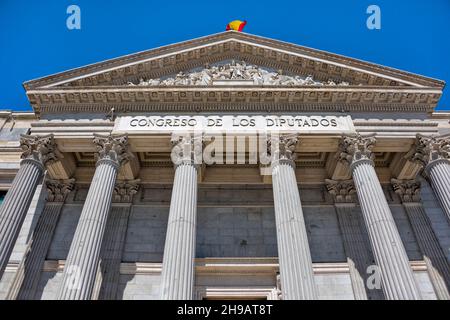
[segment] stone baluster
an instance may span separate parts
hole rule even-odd
[[[1,279],[18,236],[28,209],[32,200],[36,188],[43,176],[46,166],[56,161],[60,155],[58,151],[52,135],[40,136],[22,135],[20,141],[21,147],[23,151],[19,170],[13,181],[11,186],[0,208],[0,279]]]
[[[272,136],[268,143],[268,152],[272,158],[271,169],[272,167],[272,178],[276,224],[278,249],[282,296],[284,300],[310,300],[317,299],[317,292],[314,280],[312,262],[303,213],[295,171],[294,152],[298,139],[296,135],[283,135],[278,137]]]
[[[416,239],[425,261],[429,275],[437,296],[441,300],[450,300],[449,290],[450,286],[450,266],[444,253],[432,228],[431,222],[426,214],[420,201],[420,182],[415,180],[402,180],[392,179],[391,181],[394,189],[401,199],[411,225]]]
[[[47,201],[37,223],[32,235],[29,247],[20,265],[8,295],[7,299],[12,300],[34,300],[45,259],[52,240],[53,234],[59,219],[60,213],[63,207],[66,197],[73,189],[75,181],[74,179],[64,180],[58,180],[46,179],[45,183],[47,190]]]
[[[99,263],[102,241],[111,204],[112,197],[117,174],[120,166],[129,160],[131,155],[127,150],[127,146],[128,140],[126,136],[103,136],[95,135],[93,141],[97,148],[96,157],[96,169],[86,198],[65,265],[63,277],[57,296],[60,300],[86,300],[92,298],[93,291]]]
[[[380,272],[382,289],[387,300],[395,300],[422,299],[404,247],[391,212],[375,170],[372,149],[376,141],[374,137],[365,137],[358,136],[344,136],[340,142],[338,156],[339,160],[349,165],[357,193],[375,260]]]
[[[426,174],[431,182],[432,187],[440,202],[450,224],[450,135],[427,137],[419,134],[417,135],[415,145],[411,151],[406,157],[410,160],[418,163],[422,165]]]
[[[132,203],[133,195],[137,193],[140,180],[123,180],[116,183],[114,190],[111,209],[108,219],[102,246],[100,267],[102,276],[98,297],[101,300],[115,300],[117,293],[120,277],[120,267],[125,239]]]
[[[367,269],[373,262],[373,258],[366,243],[361,226],[359,214],[356,210],[356,190],[352,180],[331,180],[325,179],[327,189],[333,198],[340,229],[343,239],[344,249],[347,257],[355,300],[365,300],[370,299],[379,300],[383,298],[381,290],[373,289],[369,290],[366,285],[368,277]]]
[[[195,276],[195,255],[197,215],[197,176],[198,164],[196,160],[198,155],[202,148],[202,144],[201,139],[196,139],[193,137],[185,136],[183,137],[174,137],[171,142],[174,146],[174,152],[172,152],[172,159],[176,166],[171,201],[162,268],[160,296],[162,300],[191,300],[193,297],[193,291]]]

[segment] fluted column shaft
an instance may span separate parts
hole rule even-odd
[[[35,191],[43,175],[44,167],[41,162],[31,159],[24,159],[21,163],[20,168],[0,208],[0,279],[4,272],[21,228]]]
[[[293,160],[278,160],[272,164],[272,177],[278,248],[282,295],[284,300],[308,300],[317,299],[317,294],[314,279],[311,256],[308,242],[307,233],[295,173]]]
[[[391,212],[377,176],[371,160],[358,160],[352,164],[352,174],[372,248],[376,263],[380,269],[382,286],[385,297],[390,300],[420,299],[420,293],[415,280],[408,258]]]
[[[427,165],[425,169],[430,179],[432,187],[435,192],[448,219],[450,224],[450,161],[446,159],[442,159],[440,160],[432,161]]]
[[[450,286],[450,266],[444,253],[434,233],[430,222],[421,204],[416,202],[409,203],[403,203],[405,209],[414,233],[425,260],[430,277],[438,299],[443,300],[449,300],[450,298],[449,290]]]
[[[23,151],[21,157],[22,159],[19,170],[0,208],[0,279],[2,277],[27,212],[38,184],[43,175],[46,165],[58,160],[59,154],[52,134],[43,136],[21,135],[20,144]]]
[[[118,165],[110,160],[106,160],[100,162],[97,166],[92,182],[87,195],[65,265],[63,278],[58,295],[58,299],[77,300],[84,300],[91,299],[98,266],[101,246],[107,219],[111,204],[111,199],[118,169]]]
[[[169,216],[162,267],[161,284],[161,299],[168,300],[191,300],[193,297],[193,290],[195,275],[195,254],[196,232],[197,198],[197,170],[194,164],[189,161],[181,164],[176,167],[175,175],[171,199]]]
[[[97,148],[95,155],[97,159],[95,172],[83,207],[65,265],[63,277],[57,296],[61,300],[85,300],[92,299],[95,282],[98,271],[102,242],[111,205],[114,188],[119,167],[130,159],[132,156],[127,150],[127,146],[128,140],[126,136],[104,136],[96,135],[93,141]]]
[[[417,133],[415,144],[407,155],[408,159],[421,165],[430,179],[432,187],[447,217],[449,224],[450,222],[450,135],[432,136],[425,136]]]

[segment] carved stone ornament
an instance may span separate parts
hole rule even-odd
[[[412,161],[420,163],[422,166],[426,167],[430,163],[434,161],[439,160],[450,159],[450,136],[438,136],[428,137],[418,134],[417,135],[415,144],[411,150],[405,157]]]
[[[112,201],[116,203],[131,203],[132,201],[133,195],[137,193],[138,192],[140,180],[136,179],[137,180],[129,180],[117,181],[114,188]]]
[[[245,80],[250,82],[254,85],[270,85],[293,86],[348,86],[349,82],[343,82],[337,83],[331,80],[324,82],[315,81],[311,75],[305,77],[301,77],[297,75],[284,75],[282,70],[275,71],[242,62],[232,61],[219,63],[212,65],[206,64],[202,70],[194,69],[188,72],[180,72],[174,77],[151,79],[145,80],[141,78],[137,85],[142,86],[160,86],[197,85],[204,86],[213,85],[214,81],[227,80]],[[128,86],[133,86],[137,84],[128,81]]]
[[[64,202],[67,195],[73,190],[75,183],[75,179],[63,180],[59,180],[47,179],[46,182],[46,186],[48,194],[47,197],[47,201],[50,202]]]
[[[114,162],[119,166],[124,164],[130,160],[133,156],[128,150],[128,138],[126,135],[122,135],[112,136],[114,135],[105,136],[94,134],[94,138],[93,141],[97,149],[95,155],[97,161],[106,160],[110,160]]]
[[[271,156],[272,161],[277,160],[287,160],[294,161],[296,157],[295,150],[297,144],[299,140],[298,134],[287,134],[285,135],[273,135],[268,138],[267,143],[267,154]]]
[[[43,136],[27,135],[21,135],[20,144],[23,151],[21,157],[23,159],[32,159],[37,161],[44,165],[50,164],[63,157],[57,148],[55,143],[53,134]]]
[[[398,194],[401,199],[402,202],[420,202],[420,187],[421,185],[419,181],[413,180],[405,180],[391,179],[391,182],[394,190],[396,194]]]
[[[372,151],[372,149],[376,142],[376,139],[372,136],[362,136],[359,134],[355,136],[343,136],[340,142],[339,146],[339,150],[337,154],[338,160],[345,163],[349,165],[361,160],[368,160],[373,161],[375,156]]]
[[[328,192],[332,195],[335,203],[356,203],[356,190],[354,184],[352,180],[334,180],[326,179],[325,181]]]

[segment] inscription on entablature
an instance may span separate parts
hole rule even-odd
[[[226,115],[222,116],[127,116],[117,117],[114,132],[139,133],[143,133],[147,132],[154,133],[178,131],[230,132],[264,131],[292,131],[308,133],[354,133],[355,131],[352,120],[350,116],[322,116],[318,115],[306,116],[293,116],[289,115],[275,116],[257,116],[239,115],[237,116]]]

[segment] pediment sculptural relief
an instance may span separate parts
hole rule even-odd
[[[207,86],[217,84],[224,84],[228,80],[245,81],[252,85],[269,85],[292,86],[344,86],[350,84],[347,82],[337,82],[330,80],[326,82],[315,81],[311,75],[304,77],[297,75],[286,75],[280,70],[277,71],[245,63],[244,61],[239,62],[233,61],[219,63],[212,65],[206,65],[201,69],[194,69],[187,72],[180,72],[174,76],[170,77],[153,79],[145,79],[141,78],[138,83],[128,82],[128,86],[171,86],[184,85],[188,86],[192,85]]]

